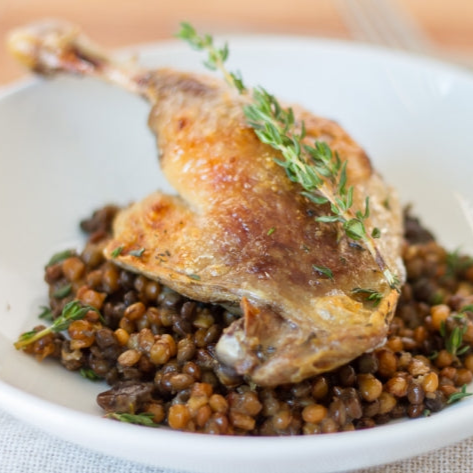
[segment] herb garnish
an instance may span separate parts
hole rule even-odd
[[[51,333],[57,333],[66,330],[73,321],[81,319],[91,310],[98,313],[98,310],[91,306],[87,305],[83,305],[77,300],[73,300],[64,306],[62,313],[58,318],[56,318],[51,326],[39,331],[32,330],[24,333],[19,337],[18,341],[14,343],[15,348],[21,349]]]
[[[451,404],[457,402],[462,399],[469,396],[473,395],[473,393],[470,393],[466,392],[467,386],[468,385],[464,384],[459,392],[453,393],[450,395],[447,401],[447,404]]]
[[[377,291],[372,289],[356,287],[352,291],[353,294],[357,294],[365,296],[368,301],[373,301],[374,305],[378,305],[382,299],[383,298],[383,294]]]
[[[161,425],[154,422],[153,421],[154,414],[148,412],[137,414],[121,413],[117,413],[113,412],[105,415],[106,418],[111,418],[122,422],[135,424],[142,425],[150,427],[161,427]]]
[[[38,316],[38,318],[49,321],[53,322],[53,315],[52,311],[49,307],[45,306],[40,306],[41,312]]]
[[[199,280],[202,278],[197,274],[192,273],[187,275],[188,277],[194,280]]]
[[[473,258],[466,256],[460,254],[460,250],[456,248],[453,252],[447,253],[446,259],[447,271],[447,275],[452,276],[460,273],[464,271],[473,265]]]
[[[353,209],[354,186],[347,187],[346,161],[342,162],[338,154],[333,152],[326,143],[315,141],[313,146],[307,144],[305,126],[304,122],[296,123],[292,108],[284,108],[275,97],[261,87],[257,87],[251,93],[245,86],[240,74],[228,71],[225,66],[229,53],[228,44],[219,49],[213,45],[213,38],[209,35],[200,36],[191,24],[183,23],[177,36],[190,44],[194,49],[208,52],[208,58],[204,63],[208,69],[221,71],[229,85],[235,87],[239,93],[251,98],[243,108],[247,121],[261,141],[279,151],[282,156],[274,161],[284,168],[289,179],[303,187],[302,195],[317,205],[329,204],[330,214],[318,217],[317,221],[329,223],[339,223],[349,238],[362,241],[374,259],[390,287],[399,291],[399,281],[396,275],[392,273],[373,240],[381,235],[379,229],[374,229],[371,234],[366,231],[365,222],[369,215],[369,196],[365,201],[364,211]]]
[[[235,87],[240,93],[246,92],[247,89],[243,82],[240,74],[228,71],[224,65],[225,61],[228,59],[229,53],[228,44],[225,44],[220,50],[214,46],[212,36],[207,34],[200,37],[193,26],[186,22],[182,22],[180,30],[176,36],[188,42],[189,45],[195,49],[201,51],[207,51],[208,55],[208,59],[203,63],[209,70],[219,70],[223,75],[228,84]]]
[[[427,357],[428,359],[433,361],[434,360],[438,358],[439,354],[440,353],[436,350],[435,350],[428,356]]]
[[[60,262],[74,255],[75,255],[75,251],[71,249],[68,249],[54,254],[50,259],[46,265],[46,267],[48,267]]]
[[[124,249],[124,247],[122,246],[118,246],[120,247],[115,248],[111,253],[112,258],[116,258],[117,257],[121,254]]]
[[[55,291],[52,295],[54,298],[61,299],[65,297],[71,293],[72,289],[72,284],[66,284]]]
[[[91,381],[96,381],[101,379],[101,377],[96,374],[91,368],[81,368],[79,372],[82,377]]]
[[[465,354],[470,348],[469,344],[463,346],[463,337],[466,333],[468,329],[468,319],[464,311],[470,311],[473,306],[469,305],[463,308],[456,314],[452,315],[452,319],[458,323],[447,335],[447,325],[444,320],[441,322],[439,332],[441,336],[445,338],[445,347],[448,352],[454,356],[459,356]]]
[[[469,304],[467,305],[462,307],[460,311],[460,313],[471,312],[473,312],[473,304]]]
[[[460,326],[455,326],[450,334],[449,338],[446,341],[445,346],[447,351],[454,356],[458,356],[463,354],[467,352],[470,347],[466,345],[462,347],[463,340],[463,336],[467,330],[467,326],[458,327]]]
[[[275,227],[271,227],[267,232],[268,237],[269,236],[271,235],[275,232],[276,228]]]
[[[318,266],[314,264],[312,266],[313,270],[322,275],[328,278],[333,281],[334,279],[333,273],[329,268],[322,266]]]
[[[141,257],[143,254],[145,250],[145,248],[141,248],[137,250],[132,250],[127,254],[137,257]]]

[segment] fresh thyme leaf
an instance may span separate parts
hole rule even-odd
[[[50,308],[46,306],[41,306],[40,309],[42,310],[40,314],[39,313],[38,318],[43,319],[48,321],[52,321],[53,319],[53,314]]]
[[[469,305],[464,306],[460,309],[460,313],[471,312],[473,312],[473,304],[469,304]]]
[[[374,238],[380,238],[381,236],[381,232],[379,228],[374,228],[372,231],[371,236]]]
[[[132,250],[127,254],[137,257],[141,257],[143,254],[145,250],[144,248],[141,248],[137,250]]]
[[[446,325],[444,320],[443,319],[440,323],[439,332],[442,337],[445,337],[446,335]]]
[[[473,393],[466,392],[467,386],[468,385],[464,384],[459,392],[453,393],[450,395],[447,401],[447,404],[451,404],[457,402],[466,397],[473,395]]]
[[[77,300],[73,300],[65,305],[60,316],[54,320],[52,325],[39,331],[30,331],[22,334],[14,345],[17,349],[21,349],[51,333],[57,333],[66,330],[73,321],[81,319],[91,310],[99,313],[98,310],[91,306],[82,304]]]
[[[21,336],[20,334],[18,341],[26,341],[30,339],[36,335],[40,331],[33,330],[22,333]]]
[[[391,272],[389,268],[385,268],[383,272],[384,277],[391,289],[395,289],[398,292],[400,292],[400,281],[397,275]]]
[[[118,246],[120,247],[115,248],[111,253],[112,258],[116,258],[117,257],[121,254],[124,249],[124,247],[122,246]]]
[[[195,274],[191,273],[193,274],[188,274],[188,277],[194,280],[199,280],[202,278],[199,275]]]
[[[317,221],[325,223],[331,223],[340,222],[340,218],[336,215],[325,215],[316,218]]]
[[[314,264],[312,266],[313,270],[322,275],[332,280],[333,282],[334,278],[333,273],[329,268],[322,266],[318,266]]]
[[[451,319],[457,323],[451,330],[447,330],[447,326],[446,321],[441,321],[440,326],[439,333],[445,340],[445,347],[448,352],[454,356],[458,356],[464,354],[469,350],[469,346],[463,346],[463,337],[466,333],[468,329],[468,319],[465,313],[459,312],[451,316]]]
[[[46,265],[46,267],[48,267],[60,262],[74,255],[75,251],[71,249],[68,249],[54,254],[50,259]]]
[[[463,355],[469,351],[471,346],[465,345],[464,346],[458,349],[456,353],[457,356],[459,356]]]
[[[432,352],[427,358],[431,360],[434,360],[438,358],[439,354],[440,353],[436,350]]]
[[[246,88],[240,75],[227,70],[225,63],[229,55],[228,44],[220,49],[214,46],[213,39],[210,35],[199,35],[190,23],[182,23],[177,36],[186,41],[195,49],[207,52],[208,56],[205,65],[212,70],[219,70],[229,85],[235,87],[240,94],[244,94],[250,99],[243,109],[247,121],[261,142],[267,144],[281,154],[274,161],[284,169],[289,180],[301,185],[303,195],[316,204],[330,204],[331,215],[319,216],[316,220],[327,223],[339,223],[348,237],[354,240],[361,240],[376,262],[390,287],[399,291],[399,278],[391,272],[379,251],[374,240],[377,236],[376,228],[369,234],[364,224],[369,215],[369,197],[366,198],[364,211],[352,209],[354,190],[352,186],[347,187],[346,162],[342,162],[338,154],[333,152],[325,142],[315,141],[312,146],[306,142],[305,124],[296,122],[292,108],[284,108],[274,96],[262,87],[257,87],[251,91]]]
[[[317,205],[323,205],[329,202],[327,198],[324,197],[317,194],[304,191],[302,191],[301,194]]]
[[[52,295],[54,298],[61,299],[67,296],[71,293],[72,288],[72,284],[67,284],[63,286],[55,291]]]
[[[82,377],[91,381],[96,381],[101,379],[92,369],[88,368],[81,368],[79,372]]]
[[[466,256],[460,254],[460,250],[456,248],[453,252],[447,253],[446,259],[447,271],[448,276],[454,276],[464,271],[468,268],[473,265],[473,258]]]
[[[463,342],[463,336],[467,330],[467,326],[455,326],[451,332],[449,337],[447,338],[445,346],[447,351],[454,356],[458,354],[458,350],[459,350]]]
[[[348,220],[343,223],[343,227],[348,237],[352,238],[354,240],[364,240],[367,236],[365,227],[363,221],[359,218],[355,218]]]
[[[133,414],[123,413],[107,413],[105,417],[114,419],[122,422],[135,424],[142,425],[150,427],[160,427],[160,425],[152,421],[154,414],[150,413]]]
[[[269,229],[267,233],[268,237],[269,236],[274,233],[274,232],[276,229],[277,228],[273,227]]]
[[[214,46],[212,36],[208,35],[199,36],[199,35],[191,24],[186,22],[180,24],[180,29],[176,36],[177,37],[184,40],[193,48],[200,51],[207,51],[208,57],[204,64],[209,70],[219,70],[224,76],[227,82],[236,88],[241,93],[247,90],[239,73],[231,72],[227,71],[224,65],[225,61],[228,59],[229,53],[228,45],[226,44],[220,49]]]
[[[372,289],[356,287],[352,291],[353,294],[358,294],[366,296],[366,299],[373,302],[377,306],[383,298],[383,294],[377,291]]]

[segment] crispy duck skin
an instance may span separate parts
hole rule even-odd
[[[156,192],[120,212],[114,223],[114,234],[106,250],[106,256],[122,267],[157,280],[188,297],[241,310],[242,316],[224,332],[216,347],[218,359],[259,385],[276,385],[300,380],[337,367],[384,342],[399,294],[387,284],[377,264],[360,243],[349,239],[336,224],[317,222],[316,217],[330,213],[329,206],[313,204],[300,194],[301,188],[287,178],[285,172],[273,159],[279,155],[270,147],[260,142],[246,122],[242,109],[244,99],[223,82],[205,76],[166,69],[146,70],[114,62],[83,38],[77,28],[64,23],[50,22],[18,29],[10,35],[9,46],[13,53],[33,70],[46,75],[65,72],[104,78],[145,97],[152,105],[148,126],[156,134],[162,172],[178,193],[174,196]],[[355,185],[354,208],[363,209],[365,197],[370,196],[371,215],[366,224],[368,232],[377,226],[381,231],[378,249],[391,270],[403,281],[403,270],[400,254],[403,241],[401,211],[396,195],[373,169],[366,154],[337,123],[315,116],[303,109],[295,108],[296,120],[305,122],[308,141],[323,140],[347,162],[348,185]],[[384,296],[377,305],[355,288],[373,290]],[[330,277],[319,268],[330,268],[334,277]]]

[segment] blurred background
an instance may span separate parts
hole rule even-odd
[[[45,17],[63,18],[81,25],[94,40],[111,49],[132,44],[153,42],[163,39],[169,39],[177,31],[179,23],[184,20],[192,22],[199,30],[219,34],[254,33],[287,34],[342,39],[381,44],[386,46],[435,56],[439,58],[473,68],[473,0],[112,0],[0,0],[0,37],[4,38],[9,30],[21,24]],[[9,56],[3,46],[0,50],[0,84],[6,84],[24,75],[24,71]]]

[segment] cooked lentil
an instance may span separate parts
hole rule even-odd
[[[106,413],[149,414],[155,424],[166,425],[173,429],[214,434],[255,435],[284,435],[328,433],[368,428],[402,417],[414,418],[443,409],[452,394],[461,393],[463,386],[473,380],[473,356],[470,345],[473,341],[473,260],[457,254],[449,255],[416,220],[406,215],[406,243],[404,253],[407,278],[384,346],[365,354],[336,370],[296,384],[271,388],[254,386],[218,363],[213,349],[222,331],[236,317],[221,307],[189,300],[154,281],[121,269],[103,257],[102,250],[117,208],[108,205],[80,225],[89,235],[88,243],[80,254],[70,253],[66,258],[45,267],[45,280],[49,286],[50,306],[54,318],[59,316],[65,304],[77,299],[100,310],[103,318],[91,310],[85,317],[70,324],[67,338],[62,334],[49,334],[24,349],[41,360],[47,356],[57,358],[67,370],[88,372],[106,381],[112,388],[98,395],[97,401]],[[453,353],[448,344],[456,327],[464,335]],[[70,293],[60,293],[66,285],[71,285]]]

